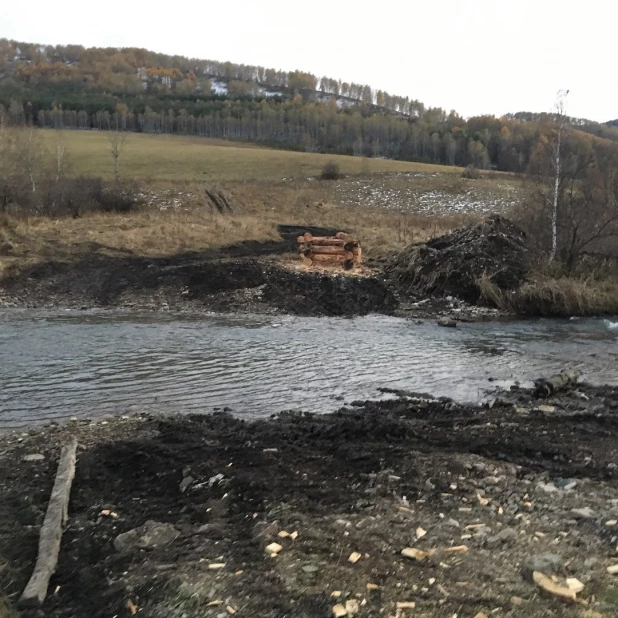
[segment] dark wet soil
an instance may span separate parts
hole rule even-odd
[[[474,617],[477,613],[513,617],[546,616],[615,616],[618,612],[618,588],[605,568],[617,562],[618,478],[618,389],[581,386],[573,392],[538,401],[529,391],[513,391],[485,406],[462,405],[450,400],[403,393],[391,402],[362,402],[330,415],[284,414],[272,419],[247,422],[223,412],[190,417],[109,419],[5,435],[0,442],[0,593],[15,601],[34,565],[37,535],[51,487],[60,446],[71,432],[78,436],[80,448],[70,510],[70,522],[63,539],[59,566],[42,611],[24,616],[91,617],[130,616],[133,603],[141,616],[190,618],[206,616],[329,617],[336,602],[357,601],[360,616]],[[525,577],[531,560],[551,554],[551,574],[564,584],[567,575],[583,582],[582,603],[568,605],[542,593]],[[114,538],[151,520],[174,525],[177,535],[169,544],[123,551],[114,548]],[[404,547],[439,551],[421,563],[400,556]],[[276,558],[269,557],[264,547],[276,541],[283,548]],[[43,453],[44,461],[23,462],[24,454]],[[397,609],[397,602],[416,602],[415,610]],[[444,550],[464,545],[468,551],[449,553]],[[571,509],[590,508],[585,518]],[[348,561],[358,551],[358,562]]]
[[[155,258],[125,256],[115,257],[93,253],[73,263],[48,262],[9,274],[0,283],[5,306],[48,307],[118,307],[187,309],[201,311],[231,311],[276,312],[307,316],[352,316],[373,313],[392,313],[398,304],[395,294],[379,276],[349,276],[343,272],[325,273],[287,268],[273,258],[296,250],[296,235],[307,230],[314,234],[335,234],[331,229],[288,226],[280,226],[281,241],[262,243],[250,241],[217,250]]]

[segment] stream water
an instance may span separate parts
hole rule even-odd
[[[356,319],[154,313],[107,311],[64,311],[0,310],[0,427],[5,428],[76,416],[84,417],[140,411],[161,412],[207,412],[227,406],[241,416],[258,417],[288,409],[327,412],[356,399],[379,398],[379,386],[444,395],[467,401],[479,401],[497,387],[555,372],[567,366],[580,368],[584,378],[594,383],[618,384],[618,319],[540,320],[463,324],[454,329],[387,316],[369,316]]]

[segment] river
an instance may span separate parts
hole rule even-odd
[[[535,320],[462,324],[454,329],[392,317],[372,316],[351,319],[157,313],[142,313],[102,310],[82,311],[0,310],[0,429],[61,419],[138,412],[207,412],[226,406],[241,416],[258,417],[289,409],[328,412],[356,399],[379,398],[379,386],[445,395],[464,401],[477,401],[489,396],[495,388],[556,372],[566,366],[580,368],[586,381],[618,385],[618,319]]]

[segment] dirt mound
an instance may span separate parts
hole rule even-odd
[[[527,250],[525,244],[525,233],[514,223],[498,215],[494,215],[479,223],[431,240],[425,244],[415,244],[408,247],[395,256],[387,265],[385,270],[388,277],[404,295],[419,296],[454,296],[470,303],[478,303],[481,297],[478,280],[486,277],[501,290],[515,289],[523,282],[527,269]]]

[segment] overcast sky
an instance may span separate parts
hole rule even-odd
[[[618,3],[612,0],[438,0],[364,0],[313,0],[305,3],[292,0],[198,0],[137,2],[112,0],[88,4],[81,0],[64,0],[59,6],[48,0],[29,0],[26,4],[1,0],[0,37],[40,43],[78,43],[87,46],[143,47],[160,52],[292,70],[296,69],[365,84],[469,116],[485,113],[499,115],[513,111],[551,111],[557,89],[570,88],[568,114],[602,121],[618,118],[618,81],[615,77]]]

